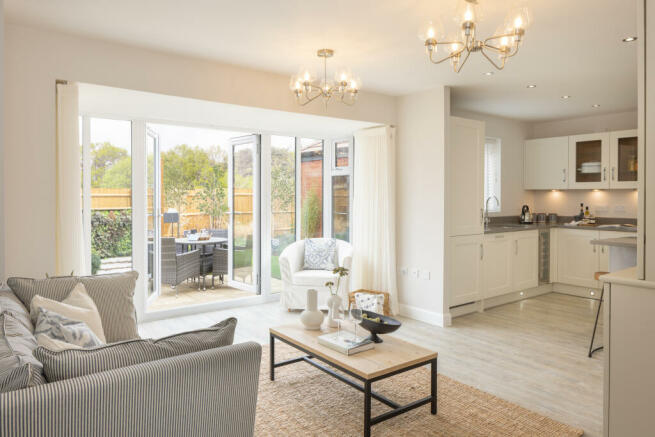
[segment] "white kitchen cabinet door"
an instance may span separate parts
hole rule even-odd
[[[593,288],[597,288],[597,282],[594,278],[595,272],[599,270],[599,251],[597,246],[590,244],[591,240],[598,238],[599,231],[571,229],[558,229],[558,252],[557,256],[558,266],[558,282],[567,284]]]
[[[610,188],[617,189],[638,189],[638,135],[637,130],[627,130],[625,131],[616,131],[610,133]]]
[[[568,189],[569,153],[569,137],[558,137],[528,140],[524,143],[524,189],[533,190],[564,189]]]
[[[539,244],[539,236],[537,231],[530,231],[528,232],[516,232],[512,242],[512,250],[513,291],[519,291],[537,287],[539,283],[539,262],[538,258]]]
[[[469,236],[449,237],[449,244],[448,276],[446,281],[449,295],[449,305],[450,307],[464,304],[480,300],[482,295],[481,264],[483,253],[483,235],[473,235]]]
[[[484,238],[482,264],[483,276],[483,294],[484,298],[490,298],[512,292],[513,277],[512,276],[512,262],[514,246],[514,240],[511,233],[500,233],[498,234],[487,234]]]
[[[610,272],[609,263],[609,254],[610,248],[607,246],[599,246],[599,266],[598,271]],[[599,231],[599,239],[618,238],[633,236],[637,235],[636,234],[614,231]],[[600,282],[598,286],[600,289]]]
[[[484,158],[485,126],[483,122],[455,117],[450,117],[450,131],[447,154],[447,210],[449,215],[448,228],[448,236],[483,234]]]
[[[609,145],[610,137],[608,132],[573,136],[569,137],[569,183],[568,185],[570,189],[598,189],[609,188],[610,184],[609,157]]]

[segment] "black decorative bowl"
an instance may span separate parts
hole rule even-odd
[[[370,311],[365,310],[361,312],[371,318],[380,318],[380,322],[376,322],[366,318],[363,318],[359,325],[371,333],[370,339],[376,343],[380,343],[384,341],[377,334],[387,334],[396,331],[401,326],[401,322],[387,316]]]

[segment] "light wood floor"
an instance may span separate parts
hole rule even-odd
[[[585,429],[585,436],[598,437],[602,436],[602,395],[603,351],[597,352],[592,359],[587,358],[587,350],[595,315],[596,301],[554,293],[505,305],[455,319],[450,328],[440,328],[402,317],[403,327],[394,335],[439,351],[439,372],[450,377],[565,423]],[[239,320],[234,342],[252,340],[268,345],[268,326],[298,321],[299,313],[289,313],[277,303],[272,303],[152,322],[139,325],[142,337],[160,337],[174,333],[208,326],[229,316],[236,316]],[[602,340],[602,327],[596,337]]]

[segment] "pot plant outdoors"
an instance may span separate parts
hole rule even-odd
[[[330,296],[327,301],[328,307],[327,325],[330,327],[337,327],[338,323],[334,317],[340,309],[342,303],[342,299],[338,294],[341,278],[346,276],[349,274],[349,270],[344,267],[336,267],[333,271],[333,273],[338,275],[337,278],[336,287],[334,282],[330,281],[326,282],[325,285],[330,290]]]

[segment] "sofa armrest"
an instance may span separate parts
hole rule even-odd
[[[280,269],[283,282],[290,284],[292,283],[293,274],[301,270],[304,260],[304,252],[301,250],[303,246],[302,246],[301,242],[295,242],[285,248],[280,255],[279,258]]]
[[[174,357],[0,394],[0,435],[13,436],[87,436],[91,435],[178,436],[200,435],[253,436],[261,355],[261,345],[249,342]]]

